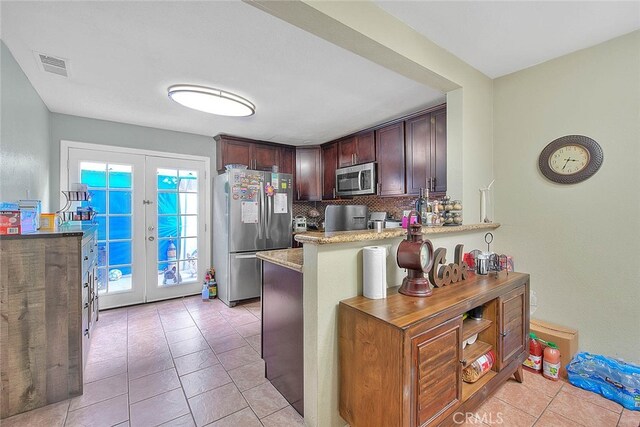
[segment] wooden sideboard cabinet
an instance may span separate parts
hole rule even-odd
[[[522,382],[522,363],[528,355],[526,343],[529,321],[529,274],[501,272],[497,275],[479,276],[473,275],[467,280],[435,289],[431,297],[422,298],[410,297],[398,293],[395,287],[386,299],[372,300],[361,296],[342,301],[339,306],[340,414],[352,427],[367,426],[430,426],[455,424],[455,414],[473,411],[502,383],[512,375]],[[462,380],[462,370],[491,349],[497,358],[491,370],[474,383],[467,383]],[[482,307],[482,319],[463,318],[464,313],[476,307]],[[478,333],[477,341],[463,348],[463,342]]]
[[[83,369],[89,347],[91,329],[97,318],[98,303],[97,296],[96,263],[97,258],[96,227],[77,226],[65,228],[59,232],[46,232],[14,236],[0,236],[0,290],[1,296],[0,339],[2,390],[0,418],[4,418],[79,395],[83,393]]]

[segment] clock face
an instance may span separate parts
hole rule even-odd
[[[549,167],[556,173],[562,175],[571,175],[579,172],[586,168],[589,163],[590,155],[587,149],[580,145],[566,145],[555,150],[549,157]]]
[[[420,264],[422,269],[425,270],[428,266],[430,259],[429,249],[427,245],[428,244],[422,244],[420,248]]]
[[[588,137],[581,135],[568,135],[556,139],[548,144],[539,155],[538,164],[541,173],[549,180],[561,184],[575,184],[583,181],[594,175],[599,169],[603,162],[604,157],[602,149],[596,141]]]

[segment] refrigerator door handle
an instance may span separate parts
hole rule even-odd
[[[247,259],[256,258],[256,254],[254,253],[255,254],[243,255],[235,255],[235,258],[238,259]]]
[[[258,238],[261,239],[263,238],[263,199],[262,190],[260,189],[257,194],[258,194],[258,205],[259,203],[258,210]]]
[[[266,214],[266,227],[265,234],[267,239],[271,239],[270,231],[272,215],[272,197],[268,197],[267,199]]]

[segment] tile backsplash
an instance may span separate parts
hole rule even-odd
[[[314,208],[318,210],[320,214],[319,220],[324,219],[324,210],[327,205],[367,205],[370,212],[378,212],[384,211],[396,219],[401,219],[403,210],[408,210],[414,208],[417,196],[399,197],[360,196],[349,199],[336,200],[316,202],[293,202],[293,216],[300,215],[308,217],[308,211]]]

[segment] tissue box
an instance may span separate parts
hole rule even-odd
[[[535,319],[530,319],[530,330],[535,333],[537,337],[545,341],[555,343],[559,348],[561,356],[561,362],[560,377],[567,378],[566,367],[578,351],[578,331],[574,329]]]

